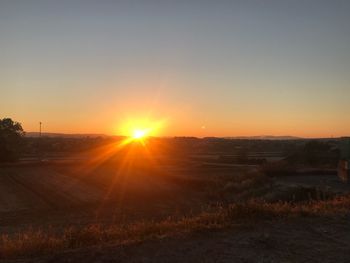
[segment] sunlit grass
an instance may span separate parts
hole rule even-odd
[[[202,212],[194,216],[184,217],[180,219],[169,218],[159,222],[148,221],[138,222],[127,225],[111,225],[105,226],[97,224],[91,225],[82,228],[68,227],[60,234],[53,230],[45,230],[41,229],[37,230],[29,229],[10,236],[4,234],[0,238],[0,254],[2,258],[7,258],[43,254],[68,249],[111,242],[115,244],[129,244],[149,240],[189,234],[193,232],[207,230],[214,230],[247,224],[252,221],[278,219],[298,217],[309,217],[343,215],[349,213],[350,203],[350,195],[329,200],[295,204],[286,202],[268,203],[261,201],[250,201],[239,204],[232,204],[224,207],[220,206]]]

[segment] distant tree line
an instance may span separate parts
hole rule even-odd
[[[92,137],[82,137],[78,138],[62,137],[50,137],[45,136],[41,137],[26,137],[24,142],[23,149],[23,154],[28,155],[35,155],[39,152],[43,154],[60,153],[64,153],[84,151],[110,143],[114,141],[112,138]]]
[[[304,139],[290,140],[270,140],[252,139],[200,138],[190,137],[160,138],[153,137],[148,140],[151,147],[152,153],[170,155],[174,157],[178,156],[182,157],[186,155],[213,153],[220,155],[225,162],[232,162],[249,163],[253,161],[258,163],[262,160],[252,160],[248,157],[250,153],[259,152],[278,152],[287,157],[286,161],[290,163],[301,163],[310,164],[329,163],[336,164],[339,158],[338,145],[339,141],[337,139],[319,140],[308,140]],[[61,137],[24,137],[25,134],[20,123],[16,122],[9,118],[0,119],[0,161],[5,162],[18,160],[20,156],[34,156],[44,154],[54,154],[76,152],[83,151],[110,144],[116,144],[125,137]],[[236,156],[234,160],[226,155],[230,156],[234,155]]]

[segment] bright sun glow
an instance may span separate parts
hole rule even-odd
[[[129,140],[135,140],[144,141],[147,137],[154,136],[158,136],[160,133],[161,127],[162,129],[164,125],[164,121],[157,121],[149,119],[150,118],[136,119],[133,118],[131,119],[126,120],[119,126],[118,133],[125,136],[128,136]]]
[[[148,134],[148,129],[136,129],[134,130],[132,135],[133,139],[141,139],[147,136]]]

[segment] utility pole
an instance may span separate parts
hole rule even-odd
[[[42,127],[42,123],[40,120],[39,125],[39,133],[38,148],[38,157],[41,162],[42,157],[41,154],[41,143]]]

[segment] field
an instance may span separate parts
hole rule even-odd
[[[291,262],[310,261],[345,262],[350,250],[349,230],[350,186],[340,182],[332,169],[323,170],[307,169],[297,173],[271,177],[266,175],[260,165],[245,162],[239,164],[229,161],[238,158],[232,154],[211,152],[205,154],[181,155],[148,154],[137,151],[137,154],[120,153],[106,157],[96,153],[69,155],[57,157],[51,156],[42,161],[26,159],[18,163],[1,165],[0,170],[0,257],[10,262],[231,262],[233,257],[237,262]],[[269,162],[284,159],[279,152],[252,153],[248,158],[270,158]],[[315,259],[315,255],[322,253],[322,258]]]
[[[49,161],[43,164],[29,164],[5,166],[0,168],[0,198],[1,228],[5,232],[16,228],[20,225],[50,225],[68,221],[71,224],[77,224],[99,222],[114,222],[118,220],[144,219],[146,218],[157,219],[180,213],[199,211],[203,207],[222,200],[222,196],[218,189],[223,184],[227,184],[232,181],[238,182],[244,178],[238,174],[243,172],[242,168],[209,168],[172,166],[168,164],[154,168],[153,166],[136,164],[126,169],[119,170],[118,161],[114,160],[99,166],[91,168],[91,164],[86,161],[72,163],[67,161],[61,162]],[[223,179],[219,180],[212,175],[219,173]],[[236,170],[237,176],[233,178],[229,175]]]

